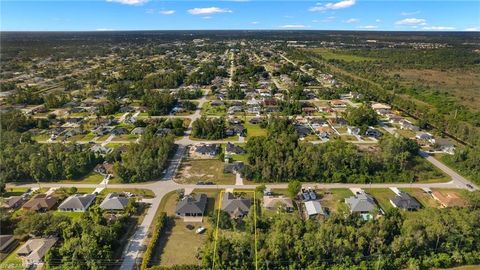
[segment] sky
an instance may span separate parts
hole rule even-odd
[[[278,29],[317,30],[376,30],[399,31],[480,31],[480,1],[428,0],[407,1],[403,0],[347,0],[313,1],[234,0],[228,1],[203,1],[125,0],[92,0],[88,1],[58,0],[50,1],[0,0],[0,31],[101,31],[124,30],[194,30],[217,29]]]

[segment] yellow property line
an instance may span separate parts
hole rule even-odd
[[[256,192],[254,191],[246,190],[242,190],[239,192],[253,192],[253,197],[254,203],[253,207],[254,215],[254,226],[255,256],[255,269],[258,269],[258,264],[257,243],[257,229],[256,218],[257,220],[256,213]],[[212,270],[214,270],[215,269],[216,253],[218,237],[219,225],[219,218],[222,205],[222,200],[224,191],[222,190],[220,193],[219,207],[218,210],[216,226],[214,244],[213,259]]]

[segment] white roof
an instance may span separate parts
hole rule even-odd
[[[316,215],[320,214],[321,215],[325,215],[325,214],[324,210],[319,201],[307,201],[306,203],[305,201],[305,206],[308,216]]]

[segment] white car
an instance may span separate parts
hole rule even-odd
[[[197,234],[200,234],[206,231],[206,228],[202,227],[199,227],[196,231]]]

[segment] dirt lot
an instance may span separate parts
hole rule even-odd
[[[175,181],[179,183],[196,183],[199,181],[210,181],[219,184],[235,184],[235,176],[232,174],[226,174],[223,172],[224,164],[222,161],[215,159],[205,159],[203,160],[187,160],[183,161],[176,176]]]

